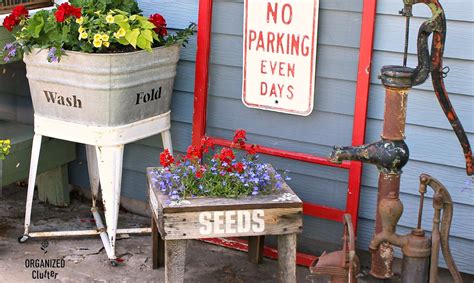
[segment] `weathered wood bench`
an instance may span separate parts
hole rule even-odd
[[[38,168],[39,175],[37,180],[38,190],[38,196],[40,200],[58,206],[65,206],[69,205],[68,174],[67,163],[76,159],[75,143],[66,142],[62,140],[43,138],[41,156]],[[11,145],[10,153],[5,160],[0,161],[0,193],[2,187],[24,179],[28,178],[33,137],[34,133],[33,126],[10,121],[4,121],[0,120],[0,139],[11,139]]]
[[[278,277],[280,282],[296,282],[296,235],[302,232],[302,202],[285,183],[281,190],[274,194],[235,199],[221,198],[198,198],[187,200],[178,204],[171,201],[168,196],[163,194],[152,180],[152,175],[155,168],[147,168],[147,175],[149,186],[149,201],[152,212],[153,268],[165,266],[165,282],[183,282],[184,278],[186,246],[186,240],[220,237],[249,237],[249,261],[256,263],[260,263],[263,252],[263,240],[265,235],[278,235],[278,252],[279,272]]]

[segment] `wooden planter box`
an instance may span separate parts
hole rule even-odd
[[[164,263],[166,270],[167,281],[174,282],[174,278],[180,283],[184,274],[185,240],[219,237],[252,237],[268,235],[278,235],[278,241],[280,272],[280,279],[286,282],[294,282],[296,274],[296,234],[302,233],[302,202],[285,182],[277,193],[269,195],[252,196],[235,199],[223,198],[196,198],[187,200],[178,204],[170,201],[152,181],[152,177],[156,168],[148,168],[147,173],[149,188],[149,200],[154,219],[153,226],[161,237],[156,236],[154,252],[158,255],[154,259],[154,267],[158,267]],[[164,241],[165,247],[160,243]]]

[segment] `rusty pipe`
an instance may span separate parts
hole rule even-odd
[[[346,160],[356,160],[376,165],[380,172],[379,177],[377,203],[377,208],[383,199],[387,198],[390,193],[394,193],[398,197],[402,170],[409,158],[409,152],[408,147],[404,141],[405,135],[405,126],[408,91],[407,87],[399,88],[395,86],[385,85],[386,92],[385,97],[384,124],[382,134],[382,140],[374,143],[365,145],[358,147],[335,147],[329,158],[330,161],[337,163]],[[393,258],[393,250],[389,245],[382,250],[372,253],[371,275],[377,278],[383,279],[390,278],[393,274],[391,270],[391,261]],[[396,80],[396,76],[410,78],[413,74],[412,69],[406,68],[401,70],[383,69],[382,75],[386,80],[395,84]],[[380,214],[377,209],[375,220],[375,234],[382,232],[382,227]]]

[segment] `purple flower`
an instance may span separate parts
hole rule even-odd
[[[4,45],[3,51],[6,51],[11,49],[15,47],[14,46],[12,43],[7,43],[6,45],[5,43],[5,47]]]
[[[48,61],[48,62],[52,63],[53,62],[59,62],[59,59],[56,54],[57,52],[57,48],[53,47],[49,50],[47,57]]]

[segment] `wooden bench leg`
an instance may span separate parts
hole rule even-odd
[[[153,269],[157,269],[161,267],[164,267],[165,262],[165,258],[164,241],[161,237],[158,231],[156,222],[154,218],[153,216],[151,222],[152,230],[152,259]]]
[[[38,196],[39,200],[43,202],[48,203],[54,206],[65,207],[69,206],[70,202],[69,190],[68,183],[68,169],[66,164],[43,173],[37,176],[38,192]]]
[[[296,282],[296,240],[297,238],[296,234],[286,234],[284,235],[278,235],[278,252],[279,274],[279,282],[286,283],[291,283]]]
[[[263,254],[264,242],[265,236],[250,236],[248,239],[248,261],[255,264],[259,264],[262,263],[263,258]]]
[[[166,251],[165,256],[165,283],[180,283],[184,282],[185,261],[186,247],[186,240],[165,240],[165,247]]]

